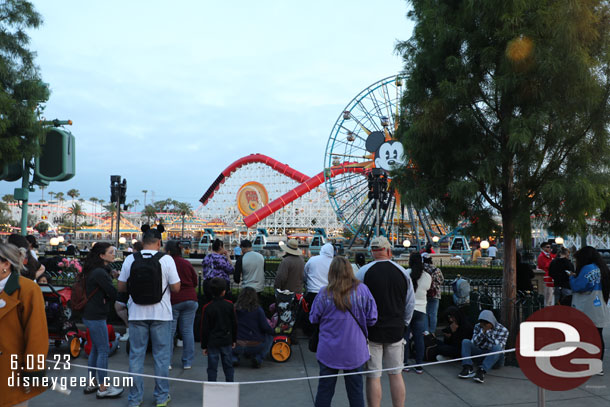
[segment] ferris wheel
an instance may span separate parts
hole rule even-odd
[[[400,198],[392,183],[390,171],[406,165],[407,161],[402,144],[395,138],[398,125],[400,102],[404,89],[404,79],[400,74],[379,80],[366,88],[350,101],[336,121],[327,143],[324,161],[325,185],[330,202],[337,216],[355,235],[368,234],[367,242],[372,233],[393,236],[397,241],[398,226],[408,224],[411,232],[420,235],[415,230],[415,225],[430,239],[430,231],[439,225],[432,221],[426,211],[414,211],[400,205]],[[439,229],[438,234],[445,232]]]

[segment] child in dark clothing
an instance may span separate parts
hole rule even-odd
[[[237,321],[233,305],[231,301],[224,299],[226,291],[226,281],[219,277],[211,279],[209,286],[214,298],[202,308],[201,337],[201,346],[203,350],[203,354],[208,356],[208,381],[217,381],[217,371],[219,358],[221,360],[226,381],[229,382],[234,382],[234,373],[232,357],[232,349],[236,347],[237,329]]]

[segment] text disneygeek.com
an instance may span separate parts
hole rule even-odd
[[[18,372],[13,372],[8,378],[8,387],[49,387],[54,388],[81,387],[94,386],[95,384],[94,378],[73,376],[71,377],[54,377],[44,376],[40,377],[36,376],[21,376]],[[107,387],[111,386],[116,387],[129,387],[133,385],[133,377],[105,377],[102,386]]]

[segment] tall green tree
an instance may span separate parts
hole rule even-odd
[[[397,51],[403,55],[407,78],[398,133],[410,161],[406,169],[397,174],[397,183],[405,200],[419,207],[430,206],[447,221],[454,224],[461,219],[489,219],[495,214],[501,215],[504,240],[504,275],[503,296],[507,302],[516,296],[515,238],[519,231],[529,232],[531,215],[542,215],[555,232],[575,231],[584,227],[588,218],[605,206],[604,195],[608,187],[610,62],[610,14],[607,0],[489,0],[485,1],[411,0],[413,8],[408,15],[416,23],[412,38],[397,44]],[[502,319],[509,324],[512,320],[511,306],[505,306]]]
[[[38,153],[38,142],[43,134],[43,127],[38,118],[42,103],[47,102],[49,95],[49,91],[46,85],[42,81],[37,67],[34,62],[36,53],[28,49],[30,39],[25,30],[39,27],[42,23],[42,18],[35,10],[31,2],[23,0],[5,0],[0,3],[0,140],[0,160],[6,162],[18,162],[29,159]]]
[[[188,215],[189,217],[193,215],[193,212],[191,204],[183,202],[177,202],[175,206],[177,210],[181,217],[182,224],[181,233],[181,238],[184,238],[184,233],[185,219]]]
[[[101,215],[105,218],[111,217],[111,229],[110,233],[112,236],[114,224],[114,218],[116,215],[117,211],[117,207],[115,203],[110,203],[106,205],[102,205],[105,210],[105,212]]]

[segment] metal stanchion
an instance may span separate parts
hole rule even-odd
[[[546,403],[545,402],[545,391],[542,387],[538,387],[538,407],[544,407]]]

